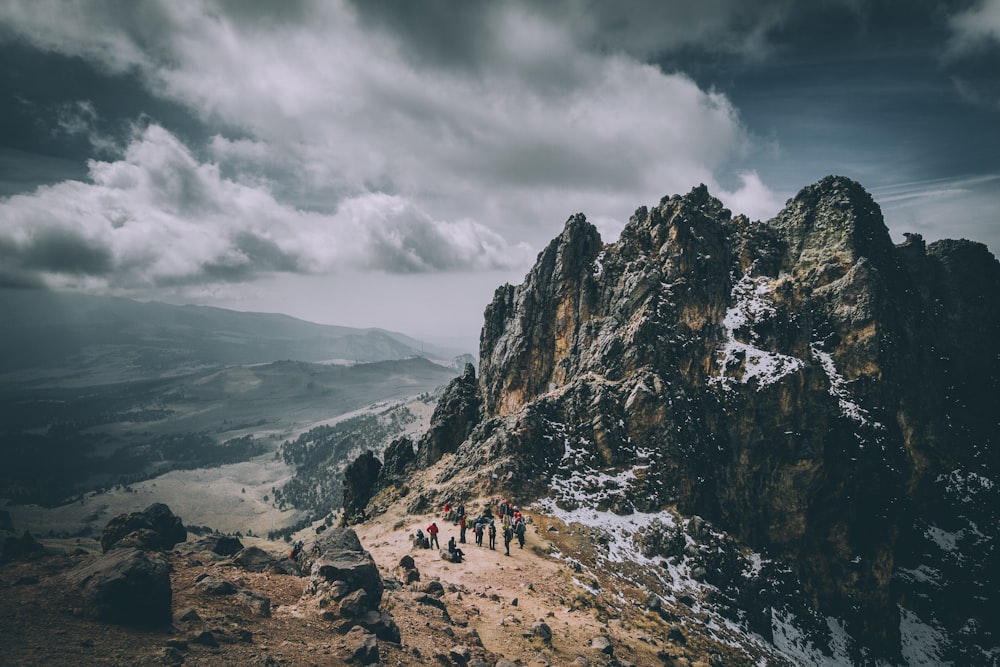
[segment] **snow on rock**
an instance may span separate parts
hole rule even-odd
[[[749,384],[752,380],[759,387],[765,387],[800,369],[805,365],[804,361],[796,357],[758,348],[759,336],[753,327],[774,317],[777,311],[768,296],[771,292],[773,279],[763,276],[755,278],[745,275],[732,288],[731,294],[734,304],[727,310],[722,322],[725,333],[725,340],[719,352],[719,374],[709,379],[709,383],[719,385],[725,389],[731,389],[735,383]],[[728,374],[735,368],[739,368],[742,363],[742,371],[738,378]],[[750,342],[740,341],[737,334],[746,336]]]
[[[826,374],[830,383],[829,394],[838,399],[840,410],[843,415],[864,426],[872,426],[878,429],[884,429],[883,425],[873,420],[869,412],[863,408],[854,400],[847,388],[847,380],[838,372],[831,354],[822,350],[818,342],[810,345],[811,355],[818,361]]]
[[[946,634],[938,628],[922,621],[916,614],[900,606],[900,624],[902,656],[909,667],[941,667],[954,664],[943,660],[944,650],[948,643]]]

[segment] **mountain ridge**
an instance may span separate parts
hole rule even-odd
[[[419,447],[424,464],[444,463],[439,499],[507,494],[524,503],[548,498],[558,508],[586,507],[623,516],[677,509],[685,516],[705,516],[741,543],[787,563],[810,602],[804,612],[843,619],[854,641],[854,661],[901,660],[901,628],[915,609],[952,638],[952,659],[977,663],[999,631],[986,608],[996,581],[990,570],[994,537],[981,527],[996,525],[1000,367],[993,341],[1000,339],[1000,265],[984,245],[962,240],[925,244],[917,234],[894,246],[877,205],[859,183],[833,175],[801,190],[774,219],[754,223],[725,209],[703,186],[636,210],[617,243],[606,244],[582,214],[572,215],[519,286],[502,285],[485,311],[478,378],[457,378],[444,396],[478,393],[483,406],[477,418],[468,416],[468,399],[438,420],[459,438],[425,437]],[[963,542],[961,558],[932,538],[943,532]],[[764,600],[774,610],[789,602],[778,596]],[[767,636],[773,628],[770,618],[755,628]],[[963,502],[974,485],[976,503]],[[948,596],[963,590],[961,605]]]
[[[168,372],[174,374],[210,366],[271,362],[286,359],[316,362],[338,359],[367,362],[421,356],[451,359],[460,353],[419,341],[404,335],[376,328],[359,329],[314,323],[281,314],[234,311],[215,307],[142,302],[121,298],[32,290],[0,290],[0,305],[9,316],[0,325],[0,379],[11,373],[8,381],[21,382],[43,379],[82,382],[135,379]]]

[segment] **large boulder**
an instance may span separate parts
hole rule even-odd
[[[95,619],[127,625],[150,626],[169,624],[172,616],[172,593],[169,564],[162,556],[133,548],[111,550],[90,562],[77,567],[66,574],[69,581],[79,587],[84,603],[84,612]]]
[[[180,518],[174,515],[167,505],[160,503],[154,503],[142,511],[119,515],[111,519],[105,527],[101,539],[102,551],[107,552],[118,545],[150,550],[171,550],[174,545],[187,539],[187,532]]]
[[[238,538],[233,536],[218,534],[213,534],[202,537],[190,545],[190,550],[194,552],[209,552],[219,556],[233,556],[242,550],[244,546]]]
[[[320,606],[325,608],[340,607],[344,600],[350,598],[351,615],[360,615],[369,610],[377,610],[381,602],[384,586],[380,573],[370,553],[364,550],[355,532],[351,529],[338,527],[325,532],[313,545],[314,549],[321,549],[320,555],[313,560],[310,569],[310,580],[306,588],[305,595],[318,598]],[[363,591],[365,595],[360,595],[357,591]]]
[[[271,555],[259,548],[251,546],[243,549],[232,557],[232,562],[246,570],[254,572],[262,572],[275,563],[275,558]]]

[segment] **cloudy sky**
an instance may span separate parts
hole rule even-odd
[[[832,173],[856,178],[875,195],[897,243],[907,231],[930,240],[964,237],[982,241],[997,255],[1000,241],[1000,0],[701,0],[593,1],[193,0],[100,1],[3,0],[0,11],[0,286],[81,291],[290,314],[317,322],[388,328],[438,342],[452,340],[474,350],[484,308],[501,282],[519,282],[537,254],[571,214],[582,210],[610,242],[635,208],[702,183],[736,212],[766,220],[802,187]]]

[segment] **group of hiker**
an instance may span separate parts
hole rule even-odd
[[[459,539],[457,543],[453,535],[448,542],[448,550],[454,562],[461,562],[465,555],[459,544],[466,544],[467,530],[471,526],[477,546],[483,547],[484,537],[488,538],[488,549],[495,550],[499,521],[500,526],[499,531],[503,537],[506,556],[510,556],[510,545],[516,539],[520,548],[524,548],[526,528],[525,519],[509,500],[497,498],[494,502],[487,503],[483,510],[477,517],[470,519],[466,514],[464,504],[453,507],[450,502],[445,502],[442,507],[444,519],[459,527]],[[440,530],[435,521],[426,528],[426,537],[423,530],[418,529],[414,538],[414,546],[425,548],[440,547],[438,537]],[[497,507],[495,517],[493,510],[494,503]]]

